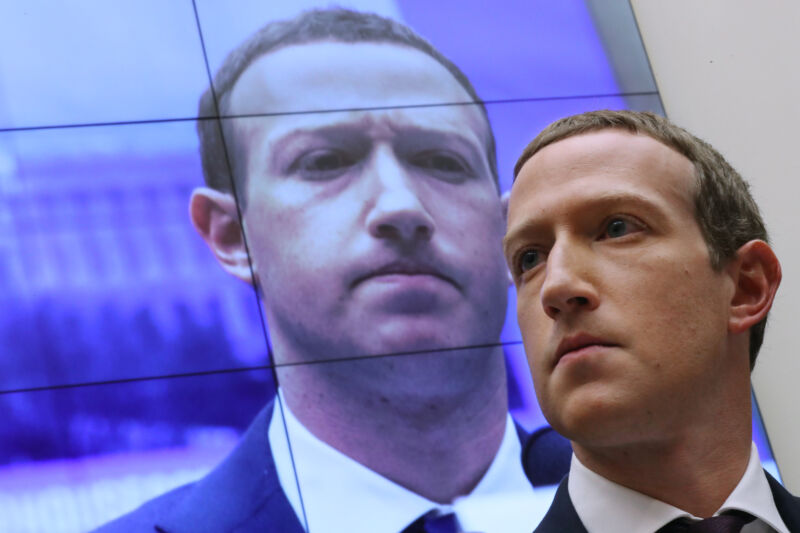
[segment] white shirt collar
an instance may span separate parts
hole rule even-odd
[[[622,486],[607,479],[588,469],[573,454],[568,481],[568,492],[577,513],[587,530],[592,533],[614,533],[619,531],[620,524],[625,524],[626,533],[652,533],[676,518],[683,517],[698,518],[671,505]],[[747,468],[741,480],[715,515],[727,510],[736,509],[745,511],[756,517],[756,521],[745,526],[742,533],[763,531],[770,532],[789,533],[776,508],[768,482],[761,466],[757,449],[753,443]]]
[[[507,416],[506,428],[499,450],[483,478],[469,495],[459,497],[450,506],[443,506],[418,495],[372,471],[320,440],[304,427],[288,408],[279,390],[269,428],[269,440],[280,483],[300,521],[309,531],[346,531],[350,533],[397,533],[420,516],[434,508],[455,512],[464,530],[497,533],[529,532],[534,529],[548,509],[555,491],[555,486],[534,489],[525,476],[521,463],[521,446],[512,418]],[[291,452],[288,447],[284,426],[290,437]],[[297,488],[301,486],[302,502]],[[296,479],[292,458],[296,467]]]

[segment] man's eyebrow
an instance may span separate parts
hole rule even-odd
[[[363,134],[365,127],[364,123],[343,121],[322,125],[316,125],[312,124],[304,125],[299,125],[281,132],[273,139],[272,143],[273,149],[280,148],[297,139],[312,137],[317,137],[324,138],[329,137],[334,138],[338,137],[343,133],[354,134],[356,135]]]
[[[607,192],[603,192],[587,200],[587,206],[589,209],[607,207],[612,207],[625,204],[633,204],[645,209],[656,211],[660,214],[662,209],[658,202],[654,201],[651,197],[637,192],[627,191],[611,191]]]
[[[504,255],[508,255],[513,245],[516,241],[521,240],[523,235],[529,235],[537,232],[541,228],[542,224],[538,221],[528,219],[522,223],[515,225],[514,228],[507,232],[502,241],[502,244]]]
[[[280,133],[278,138],[297,136],[322,135],[334,135],[339,132],[350,130],[355,130],[362,132],[384,127],[400,133],[407,133],[415,135],[428,135],[432,137],[446,137],[458,139],[465,144],[476,144],[482,147],[483,143],[482,135],[469,135],[457,127],[449,124],[445,121],[444,123],[420,123],[412,117],[402,117],[365,115],[356,117],[350,116],[338,117],[328,122],[318,123],[312,122],[307,124],[301,123]]]
[[[635,205],[639,210],[643,210],[658,223],[664,224],[666,220],[662,206],[646,195],[634,192],[608,191],[584,200],[580,206],[581,212],[589,213],[602,209],[612,209],[629,205]],[[526,235],[535,234],[543,230],[544,222],[529,217],[509,230],[503,239],[503,249],[505,254],[509,253],[509,248],[517,241],[522,239]]]
[[[482,152],[484,148],[482,141],[477,135],[473,136],[465,134],[464,132],[453,129],[437,127],[426,127],[414,124],[398,125],[394,127],[395,131],[399,132],[406,140],[410,139],[414,141],[413,145],[423,145],[444,141],[454,143],[464,149],[471,150],[475,149]]]

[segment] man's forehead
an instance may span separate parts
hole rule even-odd
[[[691,172],[691,163],[687,158],[665,143],[645,133],[637,133],[617,128],[608,128],[573,135],[557,141],[542,148],[523,165],[523,169],[530,164],[540,167],[551,165],[562,165],[566,162],[571,165],[585,165],[593,167],[601,167],[607,164],[620,164],[645,166],[669,164],[684,164],[685,168]]]
[[[605,129],[567,137],[546,146],[533,155],[522,167],[515,181],[515,185],[535,182],[556,187],[565,174],[576,173],[594,174],[601,176],[610,169],[625,170],[634,175],[641,174],[643,186],[648,183],[648,173],[655,171],[669,171],[677,181],[685,181],[688,186],[694,179],[694,167],[690,160],[671,147],[648,135],[617,129]]]
[[[568,137],[544,147],[523,165],[512,188],[509,205],[509,213],[512,217],[536,205],[546,204],[550,200],[566,194],[572,198],[579,196],[617,195],[625,193],[663,199],[690,207],[695,183],[695,173],[693,165],[687,158],[670,147],[649,136],[616,129],[608,129]]]
[[[288,45],[269,52],[257,58],[248,66],[234,85],[230,99],[233,114],[291,113],[337,109],[359,109],[380,107],[449,104],[456,102],[472,102],[469,94],[445,67],[432,57],[410,46],[392,43],[318,41],[310,43]]]
[[[232,126],[239,139],[248,139],[249,150],[255,145],[264,148],[273,147],[284,137],[300,133],[309,133],[322,128],[367,126],[390,121],[395,127],[422,130],[458,137],[484,150],[490,145],[491,134],[488,123],[479,106],[472,103],[468,93],[445,67],[423,52],[407,46],[391,43],[347,43],[323,41],[284,47],[261,56],[242,74],[231,93],[229,114],[243,118],[234,118],[226,125]],[[451,105],[455,102],[471,102],[464,105]]]

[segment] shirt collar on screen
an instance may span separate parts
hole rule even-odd
[[[626,524],[627,533],[651,533],[674,519],[684,516],[697,518],[673,506],[617,484],[589,470],[573,454],[568,481],[568,492],[577,513],[587,530],[596,533],[617,533],[619,524]],[[761,466],[757,449],[753,443],[747,468],[741,480],[716,514],[729,510],[736,509],[748,512],[758,519],[744,527],[741,533],[756,533],[776,531],[780,533],[789,533],[776,508],[768,482]]]
[[[534,490],[523,472],[520,459],[521,446],[512,418],[508,414],[505,432],[500,448],[486,474],[470,494],[456,499],[451,506],[443,506],[420,496],[368,469],[317,438],[306,429],[289,410],[279,390],[280,401],[276,401],[269,429],[269,440],[281,485],[302,524],[304,507],[310,531],[347,531],[351,533],[396,533],[423,514],[434,508],[455,512],[464,530],[486,532],[531,531],[543,517],[554,495],[555,487]],[[297,478],[302,491],[302,507],[292,464],[292,456],[297,467]],[[288,448],[284,428],[284,419],[291,441],[291,456]]]

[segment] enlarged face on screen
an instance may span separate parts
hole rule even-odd
[[[702,402],[706,394],[738,366],[725,357],[730,306],[736,288],[731,275],[712,269],[708,248],[694,214],[694,167],[687,158],[648,136],[607,130],[571,137],[543,148],[522,167],[511,193],[505,252],[518,289],[518,318],[540,405],[551,424],[566,436],[581,443],[612,445],[635,439],[661,437],[664,428],[683,428],[689,416],[715,406]]]
[[[442,65],[417,50],[392,44],[324,42],[286,47],[257,59],[241,76],[230,97],[232,115],[341,109],[346,111],[290,114],[237,119],[233,129],[244,173],[244,225],[256,278],[261,290],[276,356],[309,360],[470,345],[497,341],[504,320],[507,284],[501,246],[504,217],[487,156],[488,124],[476,105],[418,106],[423,104],[471,101],[468,94]]]

